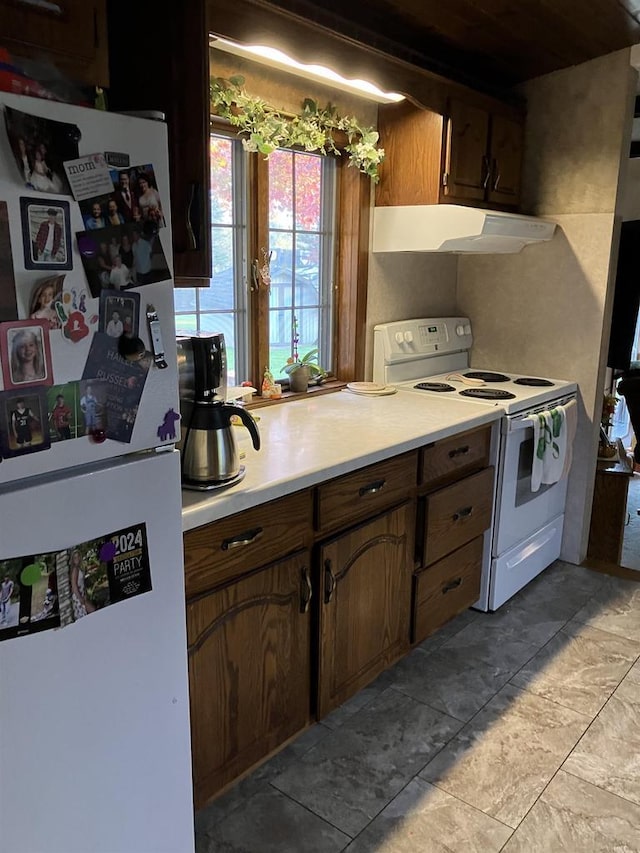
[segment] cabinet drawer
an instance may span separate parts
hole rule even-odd
[[[307,490],[255,507],[188,532],[184,535],[185,565],[185,584],[187,597],[206,591],[225,581],[236,577],[304,547],[309,543],[311,536],[312,506],[311,492]]]
[[[486,467],[489,463],[489,458],[492,426],[488,425],[482,428],[456,435],[427,446],[422,449],[420,472],[420,484],[430,488],[454,481],[472,472]]]
[[[425,497],[425,517],[422,561],[423,565],[429,565],[484,532],[490,525],[492,512],[494,467],[490,467]]]
[[[368,517],[414,494],[417,474],[417,450],[370,466],[320,485],[317,490],[316,529],[323,533]]]
[[[412,631],[412,643],[420,642],[456,615],[476,602],[480,594],[482,560],[483,552],[483,536],[478,537],[430,567],[414,575],[414,589]]]

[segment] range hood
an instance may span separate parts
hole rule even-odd
[[[452,253],[517,253],[526,245],[551,240],[556,224],[535,217],[449,204],[431,205],[374,207],[372,252],[429,252]]]

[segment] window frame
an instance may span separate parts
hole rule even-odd
[[[370,209],[372,201],[372,181],[353,167],[349,168],[347,158],[341,157],[337,160],[336,179],[336,202],[333,268],[332,367],[332,377],[342,382],[353,381],[364,377],[364,369]],[[246,250],[248,259],[260,258],[261,247],[269,246],[269,226],[268,217],[260,213],[267,210],[269,197],[268,164],[264,158],[255,153],[247,155],[246,179],[251,189],[246,212]],[[248,341],[250,345],[249,377],[260,394],[264,368],[269,362],[269,294],[267,288],[252,288],[247,280]],[[241,134],[236,134],[225,119],[212,114],[209,131],[242,138]]]

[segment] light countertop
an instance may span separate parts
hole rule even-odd
[[[234,487],[211,494],[183,489],[183,531],[188,530],[319,483],[420,446],[499,419],[504,412],[500,406],[476,404],[449,399],[442,400],[407,392],[378,397],[365,397],[342,391],[331,394],[312,396],[291,402],[258,409],[251,412],[260,418],[258,425],[262,444],[260,452],[254,451],[247,430],[242,427],[235,427],[240,450],[247,454],[242,461],[246,468],[246,477]]]

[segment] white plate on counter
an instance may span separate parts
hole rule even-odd
[[[345,390],[355,394],[366,396],[384,396],[394,394],[398,391],[395,386],[385,385],[379,383],[362,381],[364,382],[354,382],[348,383]]]

